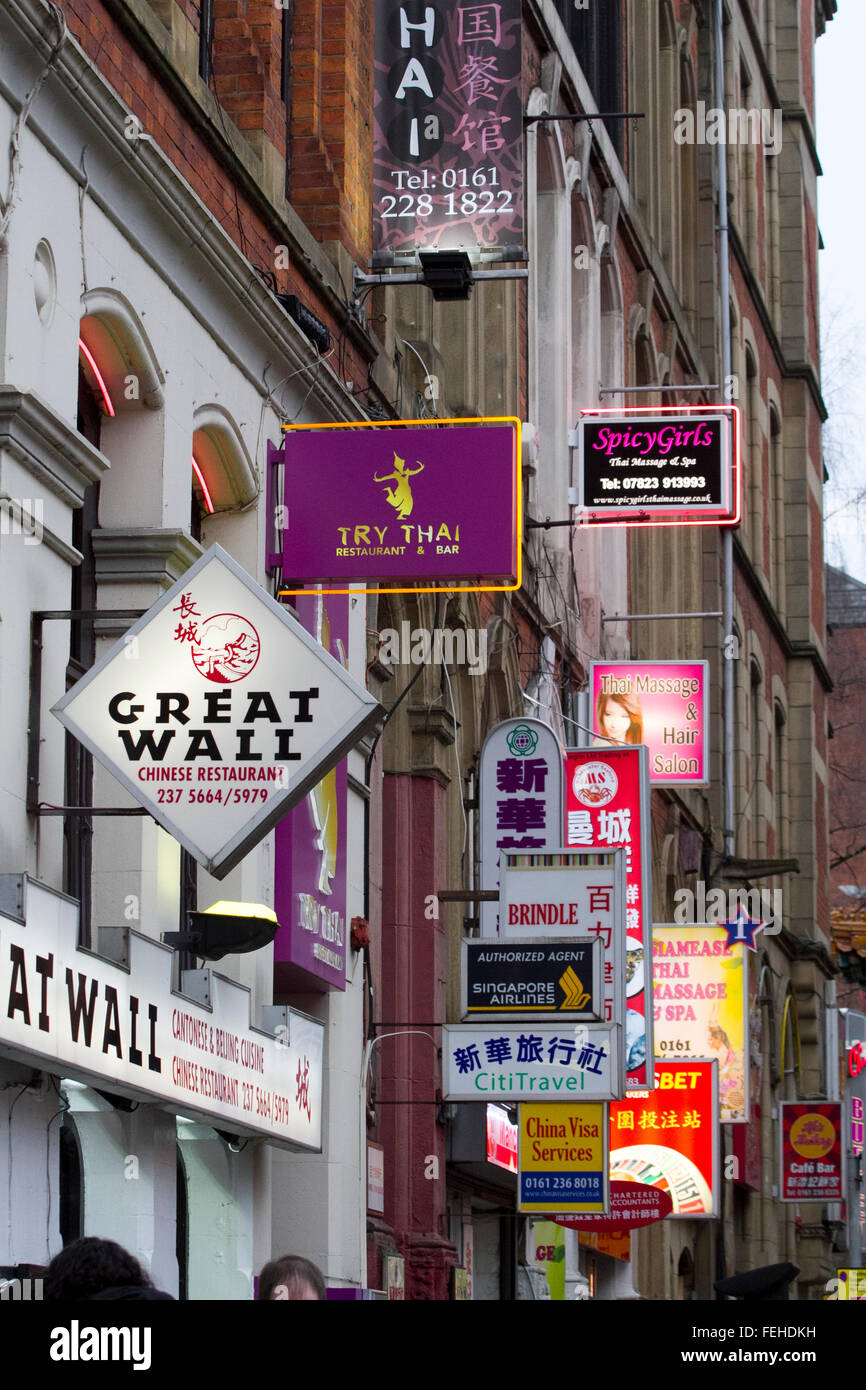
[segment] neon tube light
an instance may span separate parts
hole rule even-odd
[[[79,349],[84,355],[93,372],[102,395],[108,415],[113,418],[115,413],[105,382],[94,358],[83,339],[79,338],[78,343]]]
[[[210,514],[214,514],[214,508],[209,491],[199,465],[193,455],[192,460],[192,466],[201,487],[206,509]]]

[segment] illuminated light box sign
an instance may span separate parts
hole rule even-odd
[[[323,777],[379,718],[379,703],[224,551],[214,544],[53,708],[52,713],[113,775],[140,804],[214,876],[221,879]]]
[[[739,411],[731,406],[686,407],[678,406],[647,413],[640,408],[597,409],[582,411],[578,431],[579,467],[578,501],[581,522],[599,524],[735,524],[739,519]]]
[[[321,1150],[324,1024],[284,1007],[263,1009],[270,1032],[250,1026],[250,990],[210,970],[210,1005],[202,1005],[172,989],[173,950],[130,930],[129,962],[127,967],[78,947],[78,908],[75,902],[27,878],[0,877],[0,994],[0,1053],[35,1067],[184,1115],[232,1133],[266,1138],[287,1147]]]
[[[566,844],[573,849],[624,850],[626,885],[626,933],[624,970],[626,1067],[628,1088],[652,1086],[653,1046],[652,1008],[648,1006],[651,991],[650,964],[652,948],[651,913],[652,896],[648,756],[646,746],[571,750],[567,751],[565,811]],[[618,1017],[615,989],[619,987],[620,969],[605,955],[605,1002],[609,1017]]]
[[[517,1211],[531,1213],[546,1213],[552,1210],[570,1215],[606,1212],[608,1203],[608,1122],[605,1104],[573,1105],[554,1104],[521,1104],[519,1108],[519,1130]]]
[[[486,1111],[486,1149],[487,1161],[510,1172],[518,1172],[518,1147],[517,1126],[511,1119],[507,1111],[496,1105],[488,1104]]]
[[[780,1199],[784,1202],[845,1202],[844,1147],[842,1139],[842,1108],[839,1102],[782,1102],[780,1109],[781,1183]]]
[[[656,1090],[632,1093],[610,1106],[610,1174],[612,1181],[634,1182],[660,1188],[671,1196],[672,1218],[703,1218],[717,1215],[720,1186],[717,1062],[709,1060],[671,1062],[655,1059]]]
[[[602,963],[601,942],[597,936],[579,941],[533,939],[498,941],[466,938],[462,944],[462,1016],[465,1020],[486,1015],[498,1017],[528,1015],[576,1019],[599,1020],[603,1012],[601,983]]]
[[[381,582],[380,592],[411,592],[424,582],[456,591],[503,590],[520,588],[521,483],[520,478],[520,422],[511,416],[488,420],[415,421],[346,425],[289,426],[284,433],[286,521],[283,533],[282,571],[286,585]],[[285,587],[283,594],[301,593],[301,588]],[[329,592],[346,593],[348,589],[334,587]]]
[[[274,981],[276,995],[283,996],[294,991],[323,992],[327,989],[345,989],[348,946],[346,913],[347,763],[343,758],[288,815],[279,821],[275,829],[274,906],[280,924],[274,940]],[[302,624],[345,669],[348,658],[348,598],[314,594],[297,597],[295,607]]]
[[[375,74],[373,177],[373,263],[390,264],[394,256],[425,250],[499,251],[501,258],[520,258],[524,242],[522,55],[522,20],[520,0],[499,0],[496,4],[462,5],[453,0],[439,0],[431,5],[421,0],[377,0],[375,11]]]
[[[487,735],[481,750],[479,781],[480,831],[480,883],[483,890],[499,890],[502,851],[557,849],[562,841],[562,795],[564,754],[553,729],[541,720],[516,718],[500,722]],[[481,934],[485,937],[498,935],[499,902],[480,903]]]
[[[584,1024],[566,1026],[534,1021],[530,1024],[472,1024],[443,1026],[443,1084],[445,1100],[468,1101],[560,1100],[573,1102],[609,1100],[622,1093],[619,1062],[621,1051],[618,1025]]]
[[[708,747],[704,732],[708,729],[709,697],[708,663],[704,661],[684,662],[655,661],[639,662],[593,662],[589,665],[593,728],[596,746],[609,746],[608,739],[635,745],[644,743],[649,749],[649,779],[655,785],[705,785],[709,782]]]
[[[749,1116],[748,952],[742,945],[728,946],[728,934],[724,926],[704,924],[688,926],[654,924],[652,969],[653,1007],[656,1055],[665,1059],[716,1057],[718,1062],[720,1118],[722,1123],[747,1123]]]

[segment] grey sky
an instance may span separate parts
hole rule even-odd
[[[866,3],[862,0],[840,0],[839,10],[816,46],[817,143],[824,175],[819,181],[819,222],[825,248],[820,257],[824,395],[833,416],[825,432],[825,458],[832,479],[825,492],[827,560],[866,582],[866,502],[857,503],[857,493],[866,490],[866,352],[866,266],[863,259],[866,234],[866,163],[860,126],[859,101],[863,93],[863,61],[866,56]]]

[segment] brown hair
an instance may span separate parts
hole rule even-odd
[[[642,709],[639,697],[622,694],[612,694],[600,692],[597,699],[595,720],[597,734],[607,736],[603,722],[609,702],[619,704],[629,716],[631,721],[624,740],[628,744],[641,744],[643,740],[643,722]]]
[[[306,1285],[314,1292],[319,1300],[326,1300],[326,1286],[321,1272],[315,1264],[303,1257],[295,1255],[286,1255],[268,1263],[263,1268],[259,1277],[257,1301],[269,1301],[273,1299],[275,1289],[282,1284],[287,1288],[289,1298],[296,1298],[300,1289]]]

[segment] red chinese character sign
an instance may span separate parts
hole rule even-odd
[[[840,1103],[807,1102],[783,1102],[780,1108],[781,1166],[781,1200],[788,1202],[840,1202],[845,1200],[841,1110]]]
[[[500,885],[500,854],[504,852],[556,849],[561,847],[563,751],[551,727],[538,719],[527,718],[502,721],[491,730],[482,746],[479,780],[480,826],[480,882],[482,890],[498,890]],[[499,903],[480,904],[481,935],[489,937],[498,934]]]
[[[648,751],[643,745],[634,747],[569,750],[566,761],[565,842],[569,847],[601,850],[624,849],[626,861],[625,1033],[627,1085],[629,1089],[653,1085],[653,1019],[649,999],[652,946],[651,923],[651,857]],[[614,983],[605,971],[605,1000],[614,1005]]]
[[[671,1196],[672,1216],[691,1219],[718,1215],[719,1187],[719,1135],[717,1061],[703,1060],[683,1062],[655,1061],[656,1090],[635,1092],[610,1106],[610,1174],[612,1182],[635,1182],[662,1189]]]
[[[432,5],[420,0],[377,0],[374,118],[373,261],[388,264],[393,256],[425,250],[498,250],[505,259],[520,259],[523,247],[523,116],[521,92],[521,6],[518,0],[501,0],[497,3],[463,4],[442,0]]]

